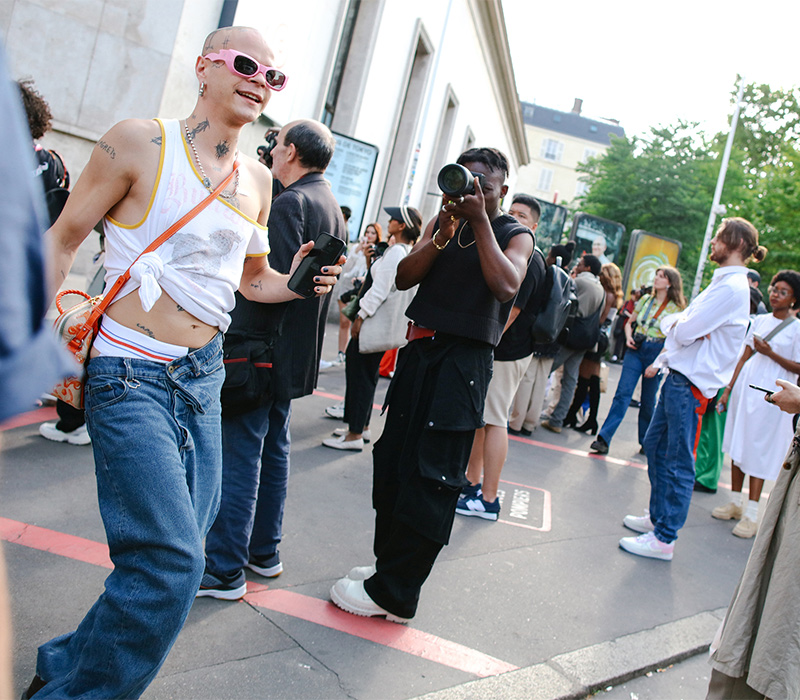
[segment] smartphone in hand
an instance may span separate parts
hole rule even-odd
[[[765,393],[768,397],[773,395],[775,391],[777,390],[764,388],[750,383],[749,387],[751,388]]]
[[[314,281],[314,277],[320,276],[322,267],[336,264],[344,251],[346,246],[344,241],[322,231],[315,242],[314,246],[302,260],[288,282],[288,288],[306,299],[315,296],[314,288],[318,285]]]

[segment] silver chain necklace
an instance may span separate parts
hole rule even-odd
[[[195,161],[202,177],[202,183],[209,191],[213,191],[212,184],[205,172],[200,160],[190,131],[188,127],[188,120],[184,120],[184,125],[187,141],[193,153]],[[239,179],[239,169],[237,168],[235,173],[234,186],[231,193],[221,192],[220,196],[227,199],[234,197],[238,193]],[[234,162],[238,161],[238,149],[234,156]]]

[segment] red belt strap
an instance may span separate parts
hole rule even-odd
[[[412,322],[408,322],[408,329],[406,334],[406,338],[409,342],[423,338],[433,338],[435,335],[435,331],[417,325]]]

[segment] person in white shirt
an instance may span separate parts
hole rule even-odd
[[[698,423],[710,398],[730,382],[749,323],[749,289],[745,264],[751,257],[758,261],[764,260],[766,249],[758,244],[758,232],[749,221],[736,217],[723,220],[711,244],[710,260],[719,264],[708,287],[682,312],[665,317],[660,324],[666,336],[664,350],[645,372],[645,376],[654,376],[661,369],[669,370],[644,442],[651,488],[649,511],[642,516],[627,515],[622,524],[642,535],[622,538],[619,543],[621,548],[635,555],[671,561],[678,532],[686,520],[694,485],[695,448]]]

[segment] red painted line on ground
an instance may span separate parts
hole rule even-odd
[[[330,628],[481,677],[490,676],[516,669],[517,667],[451,641],[417,630],[380,619],[358,617],[340,610],[331,603],[290,591],[282,590],[269,590],[267,585],[248,582],[248,592],[244,599],[252,605],[272,610]],[[114,566],[109,557],[107,545],[79,537],[5,518],[0,518],[0,539],[12,543],[110,569]]]
[[[112,569],[113,565],[110,559],[107,545],[83,538],[4,518],[0,518],[0,539],[13,543],[102,567]]]
[[[245,595],[245,600],[253,605],[282,613],[376,643],[481,677],[491,676],[514,670],[518,667],[464,646],[421,631],[381,619],[360,617],[340,610],[332,603],[287,590],[271,590]]]
[[[640,469],[647,469],[647,465],[641,463],[628,460],[624,460],[608,456],[551,444],[530,439],[526,437],[509,435],[509,439],[531,445],[576,456],[588,457],[599,460],[622,466],[629,466]]]
[[[59,419],[55,407],[44,407],[21,414],[0,424],[0,431],[3,431],[36,423],[39,423]]]

